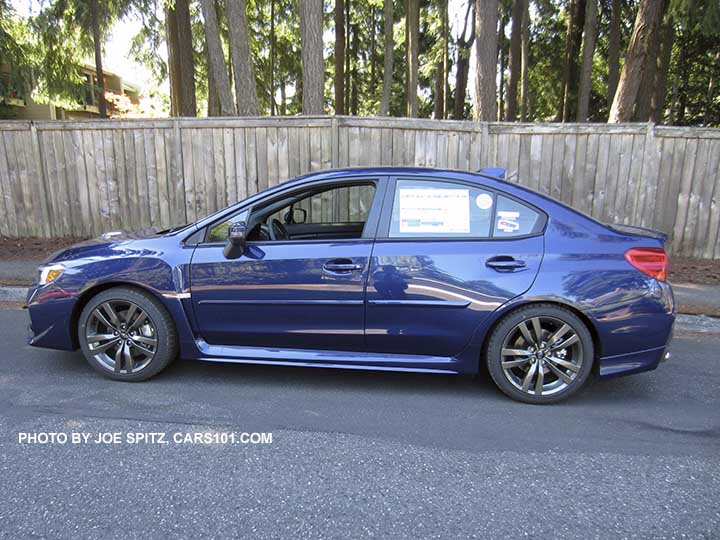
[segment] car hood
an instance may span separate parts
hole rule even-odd
[[[178,228],[161,230],[158,226],[130,231],[113,231],[104,233],[97,237],[73,245],[67,248],[58,251],[49,256],[42,264],[55,263],[91,256],[96,252],[114,245],[125,245],[132,242],[160,237],[180,229]]]

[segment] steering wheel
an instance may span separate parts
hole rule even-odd
[[[273,219],[270,224],[269,231],[270,236],[272,241],[288,240],[289,236],[286,229],[282,223],[277,219]]]

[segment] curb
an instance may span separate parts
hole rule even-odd
[[[0,286],[0,301],[9,302],[23,302],[27,299],[28,287],[22,287]]]
[[[698,334],[720,334],[720,319],[718,318],[705,315],[698,315],[678,314],[676,317],[674,328],[677,333],[682,332]]]

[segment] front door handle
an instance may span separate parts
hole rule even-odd
[[[509,272],[520,269],[525,268],[527,264],[523,261],[514,259],[513,257],[507,256],[499,256],[491,258],[486,261],[486,266],[495,270],[502,272]]]
[[[357,264],[349,259],[337,259],[326,262],[323,266],[323,269],[330,272],[337,273],[348,273],[359,270],[361,270],[365,267],[363,265]]]

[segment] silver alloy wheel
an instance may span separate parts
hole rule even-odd
[[[112,372],[129,374],[139,372],[151,362],[156,353],[158,344],[156,327],[146,312],[135,303],[125,300],[112,300],[103,303],[93,310],[86,326],[85,341],[90,352],[102,367]]]
[[[501,353],[501,365],[504,375],[511,384],[524,393],[535,396],[553,395],[567,388],[577,377],[583,362],[583,350],[582,343],[575,329],[567,323],[555,317],[536,316],[519,323],[508,334],[503,343]]]

